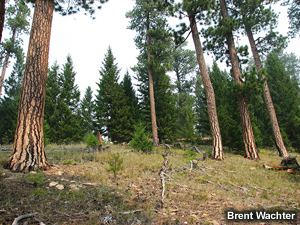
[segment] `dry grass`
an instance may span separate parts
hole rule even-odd
[[[68,180],[76,179],[80,182],[90,182],[99,187],[105,186],[111,188],[121,199],[109,195],[105,201],[106,206],[112,206],[113,215],[118,219],[118,212],[126,210],[142,210],[142,213],[129,215],[121,221],[132,221],[136,219],[145,224],[229,224],[224,217],[225,210],[234,208],[238,210],[285,209],[299,210],[300,196],[300,174],[289,174],[284,171],[270,171],[263,168],[263,164],[279,165],[281,158],[277,157],[275,151],[267,150],[260,150],[261,161],[250,161],[226,151],[226,159],[222,162],[212,160],[198,161],[198,167],[190,171],[190,164],[187,163],[187,159],[183,157],[184,151],[179,149],[171,149],[174,155],[169,157],[169,167],[168,172],[171,180],[167,178],[166,184],[165,203],[161,206],[161,182],[158,174],[163,161],[162,153],[165,147],[156,148],[153,154],[145,154],[137,152],[127,152],[131,148],[112,145],[109,152],[101,152],[87,153],[81,150],[75,150],[83,148],[79,146],[67,147],[62,151],[47,150],[47,155],[50,162],[59,167],[51,170],[47,174],[63,171],[63,177]],[[115,180],[113,174],[107,171],[108,166],[107,161],[112,153],[119,153],[123,159],[124,170],[119,172]],[[85,190],[80,188],[77,198],[86,198]],[[93,209],[90,213],[91,218],[97,213],[100,209]],[[274,222],[270,224],[289,224],[284,222]],[[37,195],[44,192],[40,190],[36,190]],[[6,157],[4,153],[0,153],[0,157]],[[100,215],[105,218],[105,212]],[[202,158],[201,153],[196,156]],[[251,224],[260,224],[256,221]],[[97,225],[99,221],[94,221]]]

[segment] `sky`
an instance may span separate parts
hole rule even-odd
[[[72,57],[74,68],[76,75],[75,81],[78,85],[81,93],[81,99],[87,87],[91,86],[95,94],[100,77],[99,70],[101,69],[104,58],[109,46],[110,46],[118,64],[120,70],[120,81],[128,69],[130,76],[135,76],[130,68],[136,64],[139,51],[135,46],[134,39],[136,35],[135,31],[127,29],[130,20],[125,17],[125,13],[133,9],[135,2],[134,0],[111,0],[102,5],[102,9],[97,11],[95,14],[96,19],[94,20],[88,15],[82,13],[66,16],[62,16],[58,13],[54,13],[51,34],[49,62],[49,68],[56,60],[61,67],[66,61],[68,53]],[[278,30],[281,34],[286,35],[288,31],[288,20],[286,12],[287,7],[277,7],[275,11],[280,12],[279,21],[279,26]],[[300,58],[300,45],[299,36],[291,41],[285,52],[295,52]],[[189,36],[187,48],[194,50],[193,41]],[[24,37],[24,51],[27,52],[28,42],[29,36]],[[206,63],[212,65],[212,53],[206,57]],[[239,44],[246,43],[247,39],[243,40],[236,40]]]

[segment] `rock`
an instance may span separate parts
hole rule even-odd
[[[203,215],[202,213],[202,218],[208,218],[209,216],[209,215],[204,213]]]
[[[55,186],[58,190],[63,190],[64,188],[65,187],[61,184],[59,184]]]
[[[64,173],[62,171],[57,171],[56,175],[60,176]]]
[[[79,191],[79,188],[74,184],[72,184],[68,187],[70,187],[71,191]]]
[[[51,187],[55,186],[59,183],[56,182],[52,182],[48,185]]]
[[[88,183],[83,183],[83,185],[96,186],[98,185],[96,183],[92,183],[86,182]]]

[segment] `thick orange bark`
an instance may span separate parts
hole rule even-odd
[[[48,63],[50,40],[51,29],[54,5],[54,0],[36,0],[35,8],[30,37],[23,83],[16,130],[13,148],[11,155],[6,165],[6,167],[14,171],[18,171],[27,172],[39,168],[44,170],[49,168],[49,165],[46,160],[43,131],[44,109],[45,101],[46,83]]]
[[[251,123],[250,116],[245,96],[241,94],[238,94],[238,103],[239,107],[242,130],[245,149],[245,157],[249,159],[259,159],[257,148],[256,146]],[[232,68],[233,75],[234,77],[234,81],[241,86],[243,85],[241,80],[242,74],[239,63],[239,60],[236,51],[232,32],[227,32],[226,37]],[[223,19],[229,19],[228,11],[225,0],[220,0],[221,11]]]
[[[152,72],[151,65],[150,67],[151,59],[151,55],[149,51],[150,43],[150,36],[147,34],[146,40],[147,39],[148,52],[147,54],[149,67],[148,67],[149,85],[149,94],[150,102],[151,118],[152,130],[153,142],[154,146],[157,146],[159,141],[158,136],[157,127],[156,114],[155,105],[154,88]],[[147,32],[149,31],[149,27],[147,25]],[[148,18],[147,18],[148,20],[150,19]]]
[[[214,89],[210,79],[209,75],[205,61],[203,51],[200,40],[196,23],[194,14],[189,15],[190,26],[197,56],[199,66],[204,87],[206,93],[208,113],[213,142],[213,146],[212,159],[223,160],[223,148],[220,129],[218,120]]]
[[[276,114],[271,95],[266,78],[264,73],[262,73],[262,79],[264,79],[265,80],[264,85],[264,89],[263,93],[264,101],[266,105],[270,120],[275,141],[276,146],[278,150],[280,156],[286,157],[290,156],[289,155],[285,146],[283,140],[280,129]],[[255,42],[252,31],[249,27],[245,26],[245,28],[251,48],[253,55],[254,60],[257,71],[259,71],[262,69],[262,65]]]

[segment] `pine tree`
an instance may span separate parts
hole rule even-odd
[[[20,46],[21,42],[22,44],[22,40],[19,36],[23,33],[28,33],[29,22],[28,21],[30,18],[30,10],[28,6],[24,3],[24,1],[17,0],[16,2],[15,0],[15,5],[9,5],[9,6],[6,11],[6,17],[7,15],[6,23],[6,27],[8,27],[12,35],[10,39],[6,40],[2,45],[4,48],[5,58],[2,66],[2,70],[0,78],[0,96],[1,98],[2,89],[7,67],[9,63],[9,60],[13,54],[18,57],[18,52],[22,52],[22,48]]]
[[[23,78],[24,71],[25,67],[24,60],[24,53],[17,57],[17,60],[14,65],[13,70],[9,78],[5,81],[4,86],[5,95],[0,101],[0,139],[0,143],[4,144],[12,143],[14,139],[14,136],[16,128],[16,122],[18,114],[18,108],[20,99],[21,89]]]
[[[285,47],[285,38],[276,34],[272,29],[276,27],[277,19],[276,21],[277,16],[270,8],[266,8],[265,4],[270,4],[270,1],[262,1],[264,0],[256,1],[238,0],[234,0],[233,2],[235,9],[233,15],[239,19],[244,30],[248,38],[253,55],[254,63],[255,61],[256,70],[260,72],[262,80],[264,80],[264,87],[263,96],[265,103],[269,116],[271,123],[274,139],[280,156],[288,157],[289,156],[283,141],[278,122],[272,99],[269,89],[267,81],[265,78],[265,75],[259,53],[267,54],[268,50],[275,48],[279,48],[281,49]],[[259,39],[258,45],[256,40],[255,42],[254,36],[255,34],[267,29],[270,27],[269,33],[264,37]]]
[[[151,115],[150,123],[152,130],[153,144],[157,146],[159,139],[172,138],[175,129],[176,123],[174,115],[175,111],[175,100],[171,90],[170,78],[166,74],[171,68],[171,51],[172,41],[165,17],[166,13],[164,2],[150,0],[144,1],[138,0],[134,9],[126,14],[131,20],[129,28],[138,32],[139,34],[135,39],[136,46],[140,49],[140,54],[138,57],[138,63],[133,69],[139,82],[138,86],[139,88],[142,114],[142,119],[146,121],[149,125],[149,119]]]
[[[86,90],[83,98],[80,105],[80,110],[81,116],[83,119],[83,121],[82,126],[85,133],[89,132],[90,131],[94,131],[94,120],[95,122],[94,107],[95,109],[93,98],[93,94],[92,90],[90,86],[88,86]]]
[[[118,82],[119,78],[119,70],[111,49],[109,46],[107,53],[103,62],[103,66],[100,71],[101,78],[98,84],[98,88],[95,102],[96,120],[96,128],[100,131],[101,135],[106,136],[112,140],[119,143],[125,141],[131,140],[132,134],[131,126],[134,123],[130,114],[130,107],[126,104],[127,99],[125,95],[124,91],[122,87]]]
[[[81,8],[83,8],[91,14],[95,11],[94,6],[96,1],[73,1],[71,5],[69,1],[57,1],[51,0],[47,1],[41,0],[36,0],[35,5],[34,16],[31,29],[31,33],[28,50],[23,82],[22,91],[17,122],[14,144],[12,152],[5,167],[14,171],[22,171],[27,172],[38,168],[46,170],[50,168],[46,158],[44,143],[44,136],[43,127],[46,85],[51,30],[53,14],[54,9],[62,12],[62,14],[71,14],[77,12]],[[108,0],[101,0],[100,3],[106,2]],[[62,5],[65,3],[66,11]],[[26,155],[26,157],[21,157],[22,155]]]

